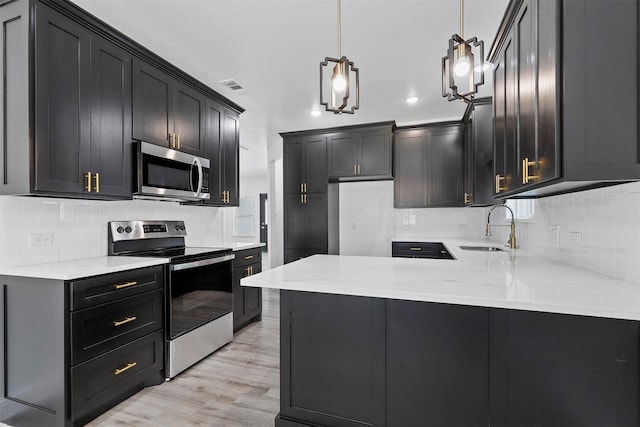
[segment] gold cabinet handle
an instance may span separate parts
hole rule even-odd
[[[127,282],[120,284],[114,285],[114,289],[117,290],[133,286],[138,284],[138,282],[136,281],[129,281],[131,282]]]
[[[410,247],[410,250],[413,251],[420,251],[423,249],[419,247]]]
[[[307,183],[304,183],[304,191],[306,194],[308,190],[307,189]]]
[[[244,256],[244,259],[247,260],[253,259],[255,257],[252,255],[247,255],[249,256]]]
[[[357,165],[355,164],[353,165],[354,169],[354,175],[357,175]]]
[[[99,173],[96,173],[94,177],[95,179],[95,192],[100,192],[100,182]]]
[[[522,178],[522,182],[523,184],[527,184],[531,181],[530,180],[538,178],[538,176],[534,175],[529,175],[529,167],[531,166],[535,166],[537,162],[533,161],[529,161],[529,157],[522,159],[522,174],[523,174]]]
[[[247,268],[246,266],[247,276],[251,276],[253,273],[252,266],[248,266]]]
[[[303,193],[304,193],[304,183],[300,183],[300,192]]]
[[[116,327],[132,322],[136,320],[137,318],[136,316],[132,316],[130,317],[126,317],[125,319],[118,321],[113,321],[113,326]]]
[[[500,186],[501,181],[505,181],[505,177],[503,177],[499,174],[498,173],[495,177],[495,193],[499,193],[504,190],[505,190],[505,188]]]
[[[170,133],[169,134],[169,148],[173,149],[175,145],[174,140],[174,133],[172,132]]]
[[[87,186],[85,186],[85,190],[88,192],[92,192],[92,174],[91,172],[87,172],[85,175],[85,177],[87,180]]]
[[[307,204],[307,194],[304,194],[304,204]]]
[[[301,202],[300,200],[301,204],[304,204],[304,194],[301,193],[300,196]]]
[[[114,371],[114,375],[119,375],[128,370],[136,366],[137,364],[137,362],[133,362],[129,363],[125,366],[121,368],[119,368]]]
[[[180,136],[181,135],[177,134],[177,148],[179,151],[181,147],[180,144]]]
[[[465,191],[464,196],[464,204],[467,204],[472,203],[472,197],[471,199],[472,194],[470,193],[466,193]]]
[[[358,164],[358,166],[357,170],[358,170],[357,174],[360,175],[361,175],[361,165]]]

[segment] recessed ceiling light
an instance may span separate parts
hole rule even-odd
[[[407,98],[406,99],[405,101],[409,104],[416,104],[414,103],[418,102],[419,98],[415,96],[411,96]]]
[[[321,115],[321,111],[317,110],[314,110],[310,112],[311,115],[315,117],[319,116]]]

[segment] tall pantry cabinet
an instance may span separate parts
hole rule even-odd
[[[327,152],[326,135],[295,135],[283,134],[284,140],[283,146],[284,176],[284,262],[288,263],[313,254],[329,254],[329,193],[327,177]]]

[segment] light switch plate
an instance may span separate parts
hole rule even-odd
[[[53,246],[53,235],[49,233],[43,234],[29,234],[29,242],[30,246],[34,247],[38,247]]]

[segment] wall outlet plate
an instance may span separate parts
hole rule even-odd
[[[581,245],[582,236],[582,232],[572,231],[570,232],[569,233],[569,240],[570,244],[577,246]]]
[[[29,234],[29,242],[30,246],[34,247],[38,247],[53,246],[53,235],[49,233],[42,234]]]
[[[550,232],[552,242],[557,245],[561,244],[560,243],[560,236],[559,225],[551,225],[551,234]]]

